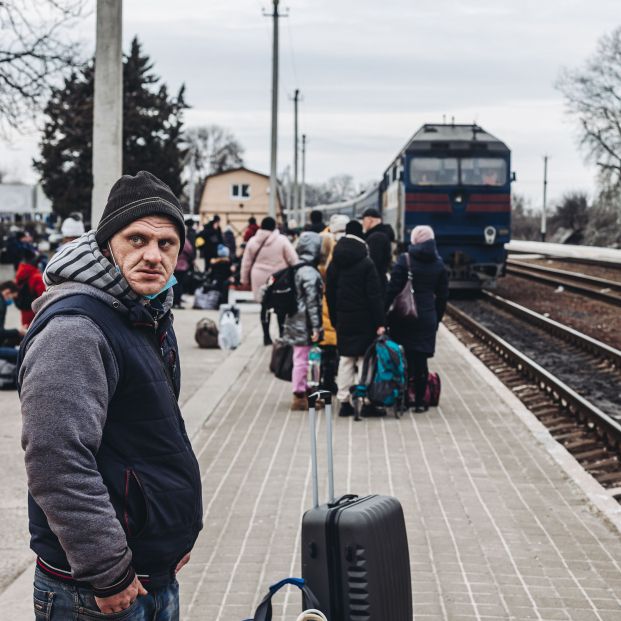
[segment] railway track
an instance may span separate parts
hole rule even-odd
[[[605,411],[537,361],[472,317],[472,313],[451,303],[447,310],[447,325],[525,404],[548,428],[550,433],[621,503],[621,404],[614,404]],[[554,333],[554,339],[562,339],[569,349],[568,356],[574,356],[577,349],[584,358],[579,363],[591,369],[592,374],[608,374],[608,380],[619,386],[621,352],[520,306],[489,294],[482,303],[502,310],[505,321],[509,313],[524,325],[536,326],[536,330]]]
[[[566,289],[621,307],[621,282],[592,276],[577,272],[546,267],[509,258],[507,262],[507,273],[516,276],[533,280],[555,286],[562,286]]]

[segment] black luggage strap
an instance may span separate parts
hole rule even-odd
[[[271,601],[274,594],[278,592],[283,587],[287,585],[297,586],[302,592],[303,596],[303,604],[304,608],[310,608],[319,609],[319,604],[317,599],[305,582],[303,578],[290,577],[282,580],[270,586],[268,592],[256,609],[254,617],[245,621],[272,621],[272,605]]]

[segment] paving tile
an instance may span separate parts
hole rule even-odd
[[[442,406],[422,414],[360,420],[334,419],[336,493],[391,493],[402,500],[409,536],[415,617],[416,621],[572,620],[621,620],[621,538],[587,502],[586,498],[509,408],[473,369],[471,361],[442,330],[431,368],[440,371],[443,381]],[[194,440],[204,483],[205,526],[187,567],[181,573],[182,621],[233,621],[250,617],[269,585],[283,577],[300,574],[300,526],[302,514],[312,504],[307,414],[289,412],[290,385],[273,378],[267,371],[268,350],[258,346],[254,357]],[[299,594],[291,590],[278,595],[274,605],[274,621],[290,621],[299,609]],[[0,505],[0,515],[15,519],[24,509],[17,492]],[[0,542],[5,559],[27,539],[23,532]],[[325,446],[319,441],[320,497],[326,498]],[[201,387],[197,369],[192,369],[185,399]],[[188,322],[184,329],[190,336],[193,323],[179,314],[178,322]],[[320,435],[326,424],[319,414]],[[8,429],[7,434],[17,438],[17,429]],[[18,472],[16,490],[24,484]],[[217,368],[218,360],[210,360],[210,368]]]

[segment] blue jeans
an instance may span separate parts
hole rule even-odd
[[[34,612],[36,621],[92,621],[101,620],[124,621],[179,621],[179,586],[177,580],[165,587],[151,591],[145,596],[139,596],[131,606],[122,612],[106,614],[100,612],[91,590],[71,585],[50,577],[36,568],[34,583]]]

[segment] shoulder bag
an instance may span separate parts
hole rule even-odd
[[[269,234],[261,243],[252,260],[250,266],[248,273],[249,275],[249,284],[244,286],[240,285],[237,288],[237,290],[244,291],[250,291],[252,287],[252,274],[251,276],[252,269],[263,247],[267,241],[270,236]]]
[[[407,281],[402,289],[395,298],[389,310],[389,315],[391,319],[395,319],[399,321],[412,321],[418,319],[418,314],[413,285],[410,260],[409,254],[405,252],[408,273],[407,274]]]

